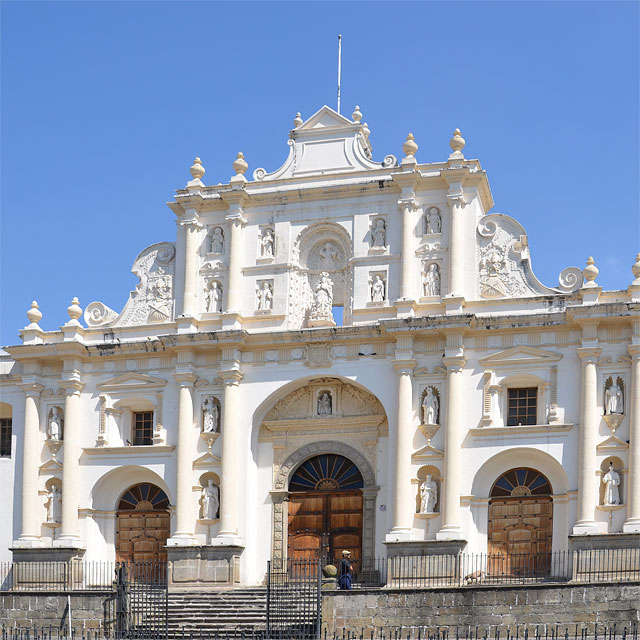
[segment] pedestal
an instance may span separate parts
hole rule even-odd
[[[637,575],[640,571],[640,555],[637,551],[640,547],[640,533],[616,533],[612,534],[586,535],[569,535],[569,547],[572,552],[573,563],[571,579],[576,581],[603,582],[617,582],[620,578],[620,572],[632,572]]]
[[[234,586],[240,582],[240,559],[244,550],[244,545],[203,545],[201,546],[179,547],[167,547],[167,557],[169,564],[168,581],[170,589],[187,589],[207,587],[223,587]]]
[[[80,548],[34,548],[28,549],[15,547],[11,549],[13,556],[13,588],[24,590],[39,590],[46,589],[55,590],[76,588],[84,583],[83,566],[82,560],[85,550]]]

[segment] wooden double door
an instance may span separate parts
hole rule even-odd
[[[316,491],[290,494],[288,522],[288,558],[294,560],[327,558],[332,560],[339,559],[344,548],[350,550],[352,562],[356,563],[361,559],[363,514],[363,498],[361,490],[349,491]]]
[[[166,553],[165,546],[170,530],[170,514],[165,511],[119,511],[117,515],[116,536],[116,560],[120,562],[161,562],[166,561]]]

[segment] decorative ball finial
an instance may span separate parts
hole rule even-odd
[[[294,128],[296,128],[302,125],[303,124],[303,120],[300,112],[297,112],[293,122],[294,122]]]
[[[453,136],[450,140],[450,146],[454,153],[461,152],[464,147],[466,143],[465,139],[461,135],[460,129],[456,128],[453,134]]]
[[[640,285],[640,253],[638,253],[636,257],[635,261],[632,267],[632,272],[635,279],[632,284],[635,285]]]
[[[31,304],[29,309],[26,314],[31,324],[37,325],[43,316],[42,312],[39,309],[38,303],[34,300]]]
[[[233,168],[237,175],[243,175],[248,168],[248,164],[244,159],[244,155],[242,152],[238,152],[236,160],[233,163]]]
[[[82,314],[82,309],[79,305],[79,301],[77,297],[74,297],[71,302],[71,305],[67,309],[68,314],[72,322],[73,321],[78,321]]]
[[[598,284],[594,282],[599,273],[599,269],[595,265],[594,259],[590,256],[587,261],[586,266],[583,271],[583,276],[586,281],[584,285],[586,287],[594,287]]]
[[[363,116],[360,110],[360,107],[356,105],[356,106],[352,115],[352,120],[357,123],[361,123],[360,122]]]
[[[199,157],[195,157],[194,163],[190,168],[190,172],[194,180],[201,180],[205,173],[205,169],[201,162],[201,160]]]
[[[409,133],[406,140],[403,144],[402,148],[407,158],[413,158],[418,149],[418,146],[414,139],[413,133]]]
[[[368,138],[370,134],[370,130],[367,123],[365,122],[363,125],[363,131],[364,135]]]

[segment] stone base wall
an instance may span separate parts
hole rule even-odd
[[[500,625],[572,624],[593,623],[610,624],[617,622],[620,629],[631,622],[640,622],[640,583],[598,585],[560,585],[550,586],[538,585],[511,587],[447,588],[415,590],[357,590],[349,592],[333,592],[323,595],[323,626],[329,634],[343,629],[367,631],[393,627],[479,626],[486,627]]]
[[[4,625],[8,627],[51,627],[61,629],[66,628],[68,624],[68,599],[65,593],[42,592],[36,593],[0,593],[0,626]],[[102,629],[109,628],[114,622],[114,602],[112,593],[82,592],[71,593],[71,620],[74,628],[82,627],[94,629]]]

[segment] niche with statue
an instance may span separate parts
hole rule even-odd
[[[418,470],[417,479],[416,512],[419,516],[432,517],[439,514],[440,508],[440,493],[441,483],[440,470],[436,467],[432,465],[425,465]]]
[[[614,434],[624,418],[625,410],[625,385],[623,376],[614,374],[606,377],[604,381],[603,398],[603,416],[606,423]]]
[[[200,477],[199,482],[200,489],[199,508],[199,519],[202,524],[212,524],[218,521],[220,508],[220,480],[218,475],[212,472],[207,472]]]

